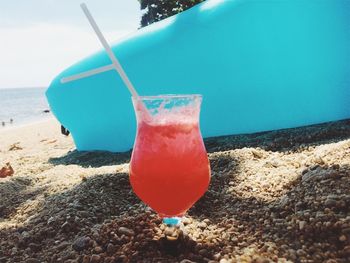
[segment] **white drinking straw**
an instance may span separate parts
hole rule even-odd
[[[88,20],[98,37],[101,43],[105,49],[112,62],[114,66],[116,71],[118,72],[120,76],[132,95],[134,97],[138,98],[139,96],[131,82],[123,69],[120,63],[114,54],[112,50],[101,32],[99,28],[88,9],[85,3],[83,3],[80,5]]]
[[[61,83],[66,83],[84,78],[88,77],[105,72],[111,70],[115,70],[115,68],[114,64],[109,64],[111,65],[104,66],[84,72],[73,75],[72,76],[64,77],[61,79]]]

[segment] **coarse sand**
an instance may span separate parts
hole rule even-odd
[[[350,262],[350,120],[335,122],[312,126],[247,135],[225,136],[205,140],[211,165],[212,175],[209,190],[184,217],[179,228],[175,229],[164,225],[155,213],[145,206],[132,192],[128,178],[128,165],[130,153],[76,152],[71,136],[66,137],[60,134],[60,126],[54,119],[34,124],[0,131],[0,168],[10,163],[15,175],[0,179],[0,262],[67,262],[99,263],[120,262],[286,262]]]

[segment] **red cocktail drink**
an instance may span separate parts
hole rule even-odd
[[[137,196],[158,213],[161,217],[170,217],[181,216],[204,194],[208,187],[210,179],[210,169],[207,155],[199,127],[199,116],[201,100],[201,95],[187,95],[169,96],[140,97],[138,102],[134,98],[134,104],[138,121],[137,135],[131,160],[130,169],[130,181],[133,189]]]

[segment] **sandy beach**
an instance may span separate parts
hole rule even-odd
[[[155,213],[145,206],[132,192],[128,178],[128,164],[131,153],[77,152],[71,136],[61,136],[59,123],[55,119],[25,126],[0,131],[0,169],[9,162],[14,171],[13,177],[0,178],[0,262],[68,262],[98,263],[121,262],[257,262],[350,262],[350,120],[299,128],[247,135],[228,136],[205,139],[212,170],[212,178],[208,192],[188,213],[176,231],[162,224]]]

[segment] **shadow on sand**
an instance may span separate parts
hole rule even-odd
[[[24,205],[27,200],[35,199],[39,195],[43,194],[46,189],[45,187],[39,188],[33,188],[31,187],[34,183],[32,178],[29,176],[24,176],[20,177],[15,177],[8,180],[0,183],[0,221],[2,220],[11,218],[11,217],[21,205]]]
[[[315,262],[321,262],[331,258],[331,253],[336,258],[336,262],[348,262],[350,258],[350,252],[349,248],[350,242],[348,238],[350,233],[350,190],[349,186],[350,180],[350,165],[328,167],[327,165],[314,167],[304,173],[299,175],[296,180],[292,181],[284,194],[268,202],[253,196],[245,198],[236,193],[229,192],[229,187],[239,183],[228,173],[221,173],[213,176],[209,190],[204,196],[188,213],[201,222],[207,218],[214,224],[223,228],[228,233],[234,233],[233,236],[227,237],[226,245],[242,247],[248,247],[254,245],[260,253],[267,252],[266,244],[275,244],[273,251],[277,256],[299,262],[306,259]]]
[[[208,152],[226,151],[232,149],[238,149],[246,147],[259,147],[268,151],[293,152],[297,152],[306,147],[335,142],[349,138],[350,138],[350,119],[345,120],[302,127],[287,129],[249,134],[214,137],[205,139],[205,144],[207,148]]]
[[[232,170],[239,165],[237,159],[224,161],[212,160],[214,174],[209,190],[188,213],[193,220],[185,228],[188,233],[182,234],[175,241],[169,240],[164,236],[167,227],[162,228],[161,221],[155,214],[145,207],[133,193],[130,187],[127,174],[109,174],[92,177],[68,191],[48,197],[42,209],[23,226],[10,228],[1,232],[0,239],[9,241],[16,240],[18,245],[18,253],[13,254],[5,242],[1,248],[0,259],[12,259],[6,262],[22,261],[23,250],[32,258],[50,262],[64,262],[70,259],[77,259],[81,263],[85,257],[90,259],[97,254],[107,262],[177,262],[187,259],[197,262],[205,262],[225,256],[225,251],[239,255],[245,249],[254,247],[254,253],[273,260],[273,255],[296,261],[306,259],[320,262],[330,257],[329,253],[333,253],[339,262],[346,262],[350,256],[343,251],[348,243],[338,240],[343,232],[348,230],[349,225],[338,223],[349,215],[350,199],[349,184],[350,170],[349,166],[331,167],[319,167],[317,172],[309,178],[303,174],[291,185],[286,194],[270,202],[266,202],[253,197],[244,199],[236,194],[228,194],[228,187],[236,182],[231,174],[220,169],[222,162]],[[333,203],[329,204],[324,200],[331,194]],[[201,227],[201,222],[207,222],[205,228]],[[306,222],[301,230],[300,221]]]
[[[122,153],[116,153],[101,151],[85,152],[81,152],[74,150],[61,157],[53,158],[49,158],[49,163],[56,165],[68,165],[72,164],[79,165],[86,168],[91,167],[97,168],[98,167],[116,165],[129,162],[131,155],[131,151],[126,152]]]

